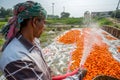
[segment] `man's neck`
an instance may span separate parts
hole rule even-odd
[[[22,30],[21,33],[25,39],[31,43],[35,42],[34,41],[34,37],[32,31],[26,30]]]

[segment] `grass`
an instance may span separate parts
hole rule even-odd
[[[54,38],[56,37],[63,32],[64,32],[64,30],[68,29],[73,28],[72,26],[68,28],[64,28],[62,32],[61,30],[57,30],[57,27],[46,27],[46,29],[43,33],[40,38],[41,46],[43,48],[47,46],[48,45],[53,42]],[[58,23],[65,24],[70,24],[74,25],[75,24],[80,24],[78,25],[82,24],[82,18],[66,18],[62,19],[49,19],[47,20],[47,24],[54,24]],[[0,37],[0,46],[2,46],[5,41],[3,37],[1,35]],[[0,30],[3,26],[4,25],[8,22],[0,22]],[[53,31],[51,30],[55,30],[54,33],[49,33],[49,31]],[[2,75],[1,71],[0,73],[0,77]]]
[[[116,22],[116,23],[108,18],[98,17],[94,19],[99,23],[100,27],[101,26],[105,25],[113,27],[118,28],[120,29],[120,23],[118,22]],[[112,17],[112,19],[113,19],[113,18]]]
[[[0,35],[0,46],[2,46],[5,41],[3,37],[3,36]],[[0,24],[0,29],[8,22],[2,21],[1,21]]]
[[[2,46],[5,41],[3,38],[0,38],[0,46]]]
[[[58,23],[65,24],[82,24],[83,22],[82,23],[83,19],[84,18],[59,18],[57,19],[47,19],[47,24],[54,24]]]
[[[0,77],[2,74],[2,72],[0,72]]]
[[[53,41],[51,40],[53,39],[62,31],[56,30],[59,28],[56,27],[51,27],[51,25],[54,26],[51,24],[54,24],[59,23],[63,25],[64,23],[64,25],[69,24],[72,26],[68,27],[67,27],[62,30],[64,30],[69,29],[75,27],[72,25],[77,24],[79,25],[82,24],[83,20],[82,22],[83,18],[59,18],[57,19],[47,19],[46,22],[47,20],[47,25],[50,24],[50,27],[47,27],[46,29],[41,36],[40,39],[42,46],[44,47]],[[4,25],[8,22],[2,21],[0,21],[0,30],[3,26]],[[4,42],[4,40],[1,36],[0,38],[0,46],[2,46]],[[55,33],[51,34],[48,34],[49,31],[52,31],[53,29]]]
[[[106,25],[113,26],[114,25],[113,22],[108,19],[103,17],[98,17],[100,18],[96,18],[96,19],[100,25],[101,26]]]
[[[8,22],[0,22],[0,30],[4,25]]]
[[[110,20],[109,18],[102,18],[98,17],[100,18],[95,18],[95,19],[99,24],[101,26],[106,25],[112,27],[114,27],[120,29],[120,25],[119,21],[117,22],[118,21],[114,22],[114,20]],[[113,19],[113,18],[112,17],[112,19]]]
[[[52,43],[55,38],[56,37],[64,31],[53,31],[53,33],[50,33],[51,30],[52,32],[52,27],[51,29],[45,30],[42,34],[40,38],[41,46],[43,48],[50,44],[51,43]]]
[[[3,37],[3,35],[2,37],[0,33],[0,46],[2,46],[5,41]],[[2,29],[2,28],[7,22],[2,21],[1,23],[0,21],[0,29]]]

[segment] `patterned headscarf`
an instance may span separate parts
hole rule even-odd
[[[46,18],[47,13],[43,7],[42,7],[40,3],[35,2],[31,1],[25,1],[27,2],[20,3],[14,6],[13,14],[14,12],[14,14],[12,18],[8,21],[7,25],[5,25],[2,29],[2,31],[1,31],[4,36],[5,34],[6,43],[10,42],[10,41],[16,34],[20,29],[21,26],[20,25],[21,21],[22,23],[24,19],[28,19],[36,16],[42,18]]]

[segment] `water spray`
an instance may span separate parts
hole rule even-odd
[[[99,43],[99,40],[97,39],[97,35],[95,35],[99,33],[95,31],[97,31],[96,28],[92,28],[92,29],[85,31],[83,31],[84,39],[84,47],[83,54],[81,59],[80,64],[79,66],[80,70],[84,70],[84,65],[91,51],[93,46],[95,43]],[[83,76],[82,74],[80,78],[82,79],[80,80],[82,80]]]

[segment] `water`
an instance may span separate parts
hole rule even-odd
[[[92,49],[94,44],[96,44],[100,45],[100,43],[97,37],[100,33],[96,31],[98,31],[98,29],[96,28],[91,28],[90,32],[89,30],[88,30],[83,33],[84,35],[85,33],[84,40],[84,48],[82,57],[80,63],[80,68],[83,68],[86,60],[90,53]],[[87,34],[87,35],[86,36],[86,34]]]
[[[3,75],[1,75],[0,78],[0,80],[6,80],[5,76]]]

